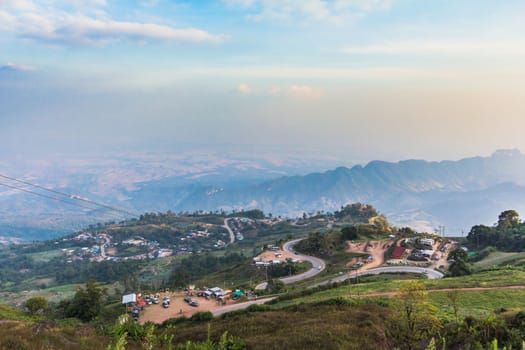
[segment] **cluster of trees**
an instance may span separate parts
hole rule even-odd
[[[23,247],[15,246],[4,250],[0,256],[0,289],[9,289],[16,290],[20,287],[20,283],[28,279],[36,277],[45,276],[54,277],[57,284],[68,283],[84,283],[91,278],[106,283],[110,283],[122,280],[131,275],[136,275],[141,265],[145,263],[141,261],[132,260],[116,262],[110,261],[105,261],[97,263],[91,263],[87,261],[75,261],[65,264],[62,257],[53,258],[48,261],[37,261],[28,254]]]
[[[365,204],[359,203],[354,203],[344,206],[346,207],[341,207],[340,211],[335,211],[333,215],[336,219],[359,223],[368,223],[370,219],[379,216],[378,212],[373,206]]]
[[[60,260],[56,260],[57,265],[54,274],[57,283],[83,283],[91,279],[106,283],[111,283],[123,280],[131,275],[136,275],[141,266],[144,262],[136,260],[132,260],[116,262],[110,261],[104,261],[96,263],[91,263],[87,261],[76,261],[66,264],[65,264]]]
[[[73,299],[60,302],[57,308],[58,312],[65,317],[74,317],[79,319],[84,322],[88,322],[93,320],[100,314],[103,307],[103,299],[107,294],[107,290],[100,285],[96,280],[89,280],[84,287],[78,287]]]
[[[493,226],[477,225],[472,227],[467,237],[470,246],[474,247],[476,249],[480,249],[491,246],[503,251],[523,251],[525,248],[525,222],[521,222],[518,212],[514,210],[506,210],[499,215],[497,223]]]
[[[385,229],[374,225],[358,224],[360,225],[348,226],[341,229],[342,238],[345,240],[354,240],[360,237],[373,237],[385,233]]]
[[[453,277],[462,276],[468,275],[472,273],[472,269],[470,264],[468,255],[466,251],[460,248],[456,248],[449,253],[447,259],[452,262],[449,268],[448,275]]]
[[[314,232],[309,234],[307,238],[301,241],[296,244],[295,249],[305,254],[310,255],[321,257],[327,257],[344,248],[344,241],[340,232],[336,232],[323,234],[318,232]]]
[[[243,217],[253,219],[263,219],[266,217],[263,211],[262,211],[258,209],[255,209],[251,210],[242,210],[238,212],[233,212],[233,213],[228,216],[230,217]]]

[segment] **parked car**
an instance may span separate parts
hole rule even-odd
[[[185,297],[184,300],[185,302],[190,303],[191,303],[192,299],[189,297]]]
[[[159,303],[159,299],[156,297],[155,296],[152,300],[153,304],[158,304]]]
[[[132,312],[132,317],[133,321],[137,322],[139,317],[139,310],[138,308],[134,308]]]
[[[153,303],[151,299],[149,298],[147,298],[143,301],[145,301],[147,305],[151,305]]]
[[[169,306],[169,301],[164,300],[162,303],[162,307],[164,308],[168,308]]]
[[[199,305],[198,301],[194,300],[193,300],[189,302],[189,305],[194,307],[198,307]]]

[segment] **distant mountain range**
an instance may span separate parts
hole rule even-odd
[[[391,222],[398,225],[409,225],[420,229],[433,230],[439,225],[445,226],[445,231],[451,234],[461,234],[461,230],[467,232],[472,225],[480,223],[491,224],[502,210],[512,208],[525,211],[525,156],[516,150],[496,151],[492,156],[467,158],[457,161],[430,162],[421,160],[408,160],[395,163],[378,161],[373,161],[364,166],[357,165],[351,168],[341,167],[322,173],[314,173],[303,176],[286,176],[255,184],[237,185],[233,184],[218,186],[200,184],[182,188],[174,187],[172,193],[177,196],[173,203],[173,210],[236,210],[258,208],[275,215],[298,216],[304,212],[333,211],[348,203],[359,202],[372,204],[388,217]],[[151,195],[151,188],[160,188],[150,182],[146,187],[129,195],[133,201],[140,201]]]
[[[234,159],[225,156],[194,154],[161,157],[150,155],[113,159],[94,159],[65,163],[58,169],[46,163],[46,177],[21,174],[16,175],[59,190],[77,194],[121,208],[139,213],[146,211],[194,211],[237,210],[258,208],[273,215],[294,216],[321,211],[335,211],[347,203],[360,202],[372,204],[394,224],[432,231],[439,226],[444,226],[447,234],[466,234],[472,225],[480,223],[492,224],[501,211],[511,208],[525,213],[525,156],[517,150],[501,150],[488,157],[475,157],[452,161],[431,162],[422,160],[410,160],[395,162],[373,161],[364,166],[340,167],[328,171],[297,175],[315,168],[305,159],[280,157],[239,155]],[[38,229],[47,236],[61,234],[91,223],[112,220],[111,216],[100,210],[83,210],[14,191],[0,192],[0,209],[4,214],[0,219],[0,236],[18,236],[25,240],[39,238]],[[322,161],[323,166],[334,164],[334,159]]]

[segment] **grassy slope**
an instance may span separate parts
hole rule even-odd
[[[489,268],[495,266],[503,265],[516,262],[518,260],[525,260],[525,252],[498,252],[500,251],[492,253],[484,259],[474,264],[474,267],[478,269],[484,269]]]
[[[477,315],[488,313],[501,308],[512,309],[518,309],[525,308],[525,289],[518,290],[472,291],[462,292],[459,298],[464,315],[470,314]],[[438,280],[421,280],[428,290],[455,288],[475,288],[498,287],[525,285],[525,272],[514,270],[501,270],[499,271],[489,271],[469,276],[452,278],[446,278]],[[404,281],[398,280],[385,280],[375,282],[344,285],[336,288],[318,292],[314,294],[280,302],[273,306],[277,308],[304,303],[314,303],[329,299],[341,297],[346,298],[362,298],[368,294],[397,291]],[[447,292],[430,293],[430,300],[438,307],[441,316],[450,316],[451,308],[442,301]],[[380,298],[386,298],[383,296],[376,296]]]
[[[269,350],[274,349],[387,349],[383,327],[384,321],[388,311],[377,305],[303,305],[284,310],[276,310],[231,316],[224,319],[213,320],[211,324],[212,333],[217,336],[226,331],[235,336],[241,337],[247,344],[249,349]],[[205,325],[184,324],[177,328],[175,332],[176,340],[181,341],[188,339],[204,339],[206,330]]]

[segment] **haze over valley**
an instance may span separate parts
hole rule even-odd
[[[5,240],[30,240],[55,236],[80,230],[89,224],[123,220],[133,213],[155,212],[234,211],[259,209],[277,216],[300,217],[304,214],[313,215],[319,212],[333,212],[350,203],[360,202],[373,204],[393,224],[431,232],[444,230],[447,235],[464,235],[476,223],[491,225],[496,214],[509,208],[525,211],[523,204],[525,156],[517,150],[500,150],[487,157],[473,157],[452,161],[431,162],[422,160],[408,160],[397,162],[373,161],[363,165],[341,166],[339,158],[310,154],[280,154],[274,151],[261,151],[256,154],[219,152],[131,153],[102,157],[95,156],[77,159],[62,156],[44,161],[21,161],[16,168],[5,167],[2,174],[22,178],[31,183],[94,200],[130,212],[125,214],[98,207],[92,209],[79,207],[3,186],[0,204],[3,211],[10,214],[0,219]],[[3,178],[1,182],[5,185],[42,192],[37,189]]]

